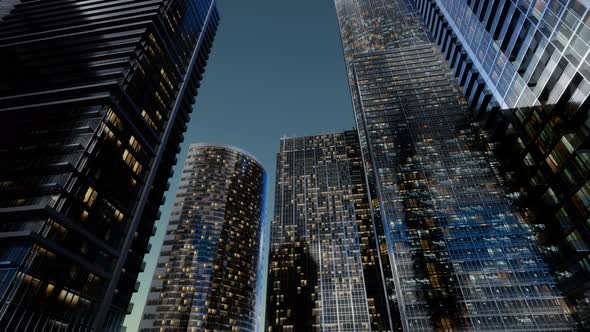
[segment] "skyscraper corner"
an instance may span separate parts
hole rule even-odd
[[[2,223],[0,230],[0,327],[16,331],[119,331],[124,317],[131,310],[130,297],[138,289],[137,276],[143,269],[143,257],[150,249],[149,242],[176,155],[179,150],[219,20],[214,0],[103,1],[63,1],[41,0],[12,2],[2,8],[0,26],[0,134],[0,216]]]

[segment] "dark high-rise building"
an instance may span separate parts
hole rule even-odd
[[[261,242],[265,196],[266,174],[260,163],[248,153],[235,147],[204,144],[191,144],[165,237],[143,314],[140,331],[255,331],[256,325],[257,283],[261,281],[257,271],[261,262]]]
[[[98,1],[39,1],[3,1],[0,16],[0,156],[0,325],[4,331],[115,331],[121,328],[124,316],[128,312],[132,293],[137,290],[137,275],[143,268],[142,258],[149,249],[149,242],[179,145],[182,140],[219,19],[214,0]]]
[[[496,159],[481,142],[478,127],[469,120],[468,104],[490,103],[489,98],[466,96],[462,94],[446,61],[411,2],[406,0],[381,1],[377,0],[335,0],[336,4],[364,167],[366,173],[374,236],[377,241],[381,273],[384,278],[392,330],[415,331],[498,331],[569,331],[574,328],[569,306],[557,290],[555,277],[543,258],[531,227],[520,216],[501,179]]]
[[[379,269],[380,263],[369,212],[360,148],[356,131],[346,131],[341,133],[324,134],[315,136],[285,138],[281,140],[277,161],[277,178],[275,196],[275,215],[272,223],[267,296],[267,331],[387,331],[390,325],[384,291],[385,285]]]
[[[527,219],[539,229],[545,253],[556,270],[561,288],[577,308],[585,329],[590,329],[590,286],[589,253],[590,241],[588,176],[590,172],[589,148],[590,121],[588,117],[590,89],[590,14],[588,2],[579,0],[497,1],[413,0],[430,32],[449,64],[457,81],[475,112],[486,124],[485,130],[492,133],[487,141],[494,143],[503,163],[504,175],[518,196],[518,201]],[[477,99],[487,101],[477,104]]]

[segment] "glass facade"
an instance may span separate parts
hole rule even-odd
[[[412,3],[404,0],[387,1],[367,0],[335,0],[340,25],[364,167],[367,175],[368,192],[375,236],[379,246],[388,304],[393,330],[416,331],[570,331],[574,329],[570,308],[557,289],[555,276],[543,259],[532,227],[520,216],[501,179],[495,157],[479,139],[478,126],[469,120],[469,104],[492,105],[485,89],[485,81],[466,68],[461,69],[474,89],[469,93],[462,93],[445,57],[457,47],[452,44],[447,53],[440,50]]]
[[[272,226],[269,264],[267,312],[267,331],[387,331],[390,324],[385,300],[383,279],[378,268],[380,264],[370,216],[358,139],[356,131],[313,136],[284,138],[281,142],[277,162],[277,178],[275,196],[275,214]]]
[[[256,290],[259,266],[266,173],[256,159],[245,152],[234,147],[203,144],[192,144],[186,161],[161,251],[143,314],[140,331],[255,331],[256,321]]]
[[[425,19],[433,35],[452,34],[454,39],[448,43],[456,43],[479,73],[498,104],[503,108],[523,107],[546,104],[568,103],[588,107],[588,97],[590,93],[590,57],[588,53],[590,41],[590,15],[588,2],[577,0],[528,0],[522,1],[500,0],[413,0]],[[446,38],[438,38],[438,43],[445,49]],[[451,65],[459,66],[463,64],[459,60]]]
[[[0,27],[0,147],[0,326],[7,331],[119,331],[126,313],[130,311],[130,297],[138,289],[137,276],[143,269],[143,257],[150,248],[149,242],[176,155],[181,142],[219,19],[214,2],[207,0],[175,1],[40,1],[3,1]]]
[[[590,329],[590,290],[587,285],[590,281],[590,274],[585,267],[588,257],[584,248],[590,244],[590,231],[587,224],[588,208],[583,204],[588,171],[584,159],[585,152],[588,148],[590,96],[590,47],[590,15],[588,2],[575,0],[495,1],[415,0],[414,3],[453,71],[466,96],[479,93],[493,98],[484,108],[491,110],[478,117],[484,124],[488,142],[492,145],[502,161],[504,179],[512,185],[519,204],[529,222],[536,225],[546,254],[558,273],[559,286],[576,307],[584,329]],[[483,108],[469,100],[474,110]]]
[[[587,148],[590,131],[587,124],[572,131],[570,114],[561,107],[544,106],[504,111],[486,122],[485,139],[503,162],[503,175],[512,186],[527,219],[538,228],[544,252],[557,271],[559,285],[576,306],[582,330],[590,330],[590,293],[587,285],[590,280],[590,236],[588,230],[590,226],[590,153]]]

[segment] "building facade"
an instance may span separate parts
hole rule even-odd
[[[282,139],[277,159],[277,178],[275,196],[275,215],[272,223],[266,310],[267,331],[388,331],[390,325],[384,290],[384,280],[379,272],[379,258],[370,217],[358,137],[356,131],[344,132]]]
[[[462,93],[446,60],[431,36],[418,12],[410,1],[335,0],[364,167],[367,175],[368,192],[375,235],[380,249],[382,274],[385,278],[388,305],[392,323],[391,330],[416,331],[497,331],[569,331],[574,329],[570,308],[557,288],[555,276],[544,260],[531,225],[527,224],[518,213],[501,179],[495,157],[480,143],[478,126],[470,122],[468,105],[491,102],[485,93],[469,95]],[[485,85],[475,86],[477,90],[484,91]]]
[[[590,127],[588,112],[590,108],[590,47],[590,14],[588,2],[574,0],[552,1],[446,1],[415,0],[415,5],[433,38],[443,53],[466,97],[479,96],[488,111],[477,117],[483,120],[488,139],[503,162],[503,174],[512,187],[526,218],[539,229],[544,251],[558,273],[560,287],[576,307],[585,329],[590,329],[590,274],[587,269],[590,232],[588,221],[590,210],[587,205],[588,167],[587,155]],[[471,103],[472,108],[477,114],[483,105]]]
[[[138,289],[137,277],[143,266],[143,257],[149,250],[149,238],[155,231],[154,226],[175,158],[179,150],[219,19],[214,0],[138,1],[42,1],[9,1],[3,3],[0,25],[0,67],[3,74],[0,80],[0,252],[0,325],[3,329],[17,331],[119,331],[124,317],[130,310],[130,297]]]
[[[496,0],[470,1],[450,0],[412,0],[436,42],[445,54],[461,86],[465,87],[467,75],[476,76],[485,86],[486,91],[493,96],[493,103],[503,109],[548,104],[567,103],[588,109],[590,90],[590,64],[588,54],[590,39],[590,15],[587,2],[578,0],[544,0],[526,1]]]
[[[263,218],[265,198],[266,173],[261,165],[253,156],[235,147],[204,144],[192,144],[186,161],[161,251],[150,289],[139,330],[143,332],[156,331],[256,331],[256,307],[258,275],[261,262],[261,238],[263,231]]]
[[[588,124],[580,126],[580,119],[574,120],[566,107],[555,106],[541,106],[506,110],[498,113],[487,121],[483,133],[485,140],[503,163],[502,172],[518,198],[517,202],[529,222],[537,228],[545,255],[557,272],[557,279],[561,288],[575,306],[582,330],[590,329],[590,292],[589,288],[590,276],[590,236],[588,231],[590,216],[590,153],[588,149]]]

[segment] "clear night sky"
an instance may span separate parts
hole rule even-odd
[[[221,22],[182,148],[171,184],[171,189],[166,195],[166,203],[162,208],[162,219],[156,222],[159,231],[151,242],[153,246],[150,254],[145,257],[147,264],[146,271],[140,275],[141,288],[131,301],[135,303],[133,313],[127,317],[125,324],[130,332],[137,329],[159,252],[182,166],[190,143],[203,142],[235,145],[253,153],[264,165],[269,175],[269,186],[267,204],[267,220],[271,220],[274,197],[275,157],[281,136],[307,135],[353,128],[353,117],[333,0],[299,0],[295,1],[273,0],[219,0],[218,7],[221,14]]]

